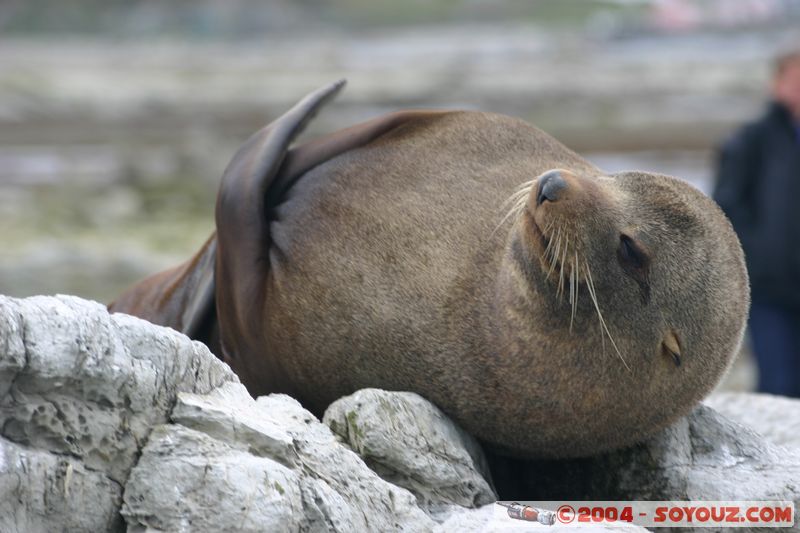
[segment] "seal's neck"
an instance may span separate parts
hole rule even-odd
[[[538,264],[534,263],[522,244],[512,234],[500,263],[494,286],[491,317],[491,342],[493,346],[504,347],[502,351],[506,354],[512,346],[521,345],[533,340],[535,327],[539,320],[538,314],[542,312],[541,295],[537,294],[541,282],[537,277],[537,273],[534,269],[539,268]],[[497,354],[502,358],[505,354]]]
[[[567,301],[557,297],[552,280],[548,280],[537,257],[527,248],[518,236],[512,233],[509,238],[494,281],[489,344],[498,350],[497,358],[531,357],[542,351],[544,338],[554,342],[564,341],[566,346],[574,340],[570,331],[570,309]],[[588,295],[579,308],[576,325],[589,304]]]

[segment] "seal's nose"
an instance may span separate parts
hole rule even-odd
[[[561,175],[560,171],[554,170],[543,174],[539,180],[537,196],[537,206],[547,201],[555,202],[559,199],[567,187],[567,183]]]

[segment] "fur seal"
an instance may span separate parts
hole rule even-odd
[[[556,458],[588,456],[636,443],[687,413],[721,378],[741,342],[749,304],[748,280],[740,244],[727,219],[714,202],[689,185],[672,177],[644,172],[606,174],[546,134],[521,120],[496,114],[463,111],[395,113],[289,149],[294,138],[315,113],[342,88],[341,82],[318,90],[246,142],[224,172],[216,207],[217,234],[188,263],[136,285],[109,307],[177,328],[206,343],[235,370],[252,395],[287,392],[318,415],[335,399],[365,387],[417,392],[439,406],[466,430],[500,453],[521,457]]]

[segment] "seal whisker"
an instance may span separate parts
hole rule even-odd
[[[530,190],[522,190],[509,197],[506,205],[513,210],[518,210],[525,205],[530,194]]]
[[[515,189],[509,197],[505,200],[501,206],[501,208],[509,206],[517,203],[518,199],[521,197],[527,196],[530,192],[532,190],[533,180],[524,183]]]
[[[509,219],[519,215],[522,211],[527,203],[528,196],[529,196],[533,186],[535,179],[524,183],[517,188],[500,206],[500,212],[507,210],[505,214],[492,232],[492,236]]]
[[[528,196],[533,189],[535,178],[522,184],[515,189],[514,193],[512,193],[511,197],[520,196]]]
[[[578,276],[577,269],[579,264],[578,261],[578,254],[576,249],[575,254],[575,259],[572,265],[570,277],[571,284],[570,285],[570,299],[572,306],[569,331],[572,332],[573,324],[577,308],[578,288]]]
[[[564,268],[566,260],[569,243],[569,237],[567,236],[565,245],[561,256],[559,259],[560,264],[559,281],[558,283],[557,294],[560,301],[563,296],[564,292],[565,275]]]
[[[572,328],[574,320],[575,312],[574,297],[575,287],[575,273],[574,264],[571,264],[569,280],[569,300],[571,311],[569,331],[572,332]]]
[[[512,218],[516,217],[521,211],[525,204],[525,202],[520,203],[518,201],[515,205],[511,206],[506,214],[502,218],[492,231],[492,236],[502,227],[505,222]]]
[[[570,257],[569,280],[569,295],[568,300],[571,306],[574,299],[574,277],[575,273],[574,270],[574,266]]]
[[[598,315],[601,326],[607,335],[614,349],[626,368],[626,369],[631,370],[618,348],[606,324],[599,307],[588,263],[585,263],[587,276],[587,289],[588,289]]]
[[[555,225],[556,225],[556,221],[554,220],[550,220],[547,224],[545,228],[544,232],[548,238],[552,235],[552,231]]]
[[[567,265],[567,261],[569,249],[569,239],[567,236],[567,242],[564,248],[563,254],[561,262],[562,278],[566,281],[566,277],[565,269]],[[564,292],[562,288],[562,296]],[[563,288],[563,282],[562,285]]]
[[[556,243],[554,248],[550,251],[550,255],[548,259],[550,263],[550,267],[547,274],[546,278],[549,280],[555,269],[556,264],[561,244],[561,229],[560,226],[557,230],[557,233],[555,239],[553,239]]]
[[[603,326],[603,322],[602,318],[600,314],[599,307],[596,301],[596,296],[594,290],[593,283],[589,275],[588,263],[585,263],[587,276],[587,290],[594,305],[600,317],[600,321],[598,323],[600,331],[601,343],[601,348],[603,356],[605,356],[605,332]]]
[[[555,223],[554,221],[550,221],[545,228],[542,233],[547,239],[547,244],[545,248],[544,255],[548,258],[553,247],[553,243],[555,239],[553,238],[552,233],[552,229]]]

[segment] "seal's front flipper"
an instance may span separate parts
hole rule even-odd
[[[188,261],[176,267],[151,276],[133,286],[108,306],[109,311],[131,314],[159,325],[170,327],[207,344],[211,350],[215,351],[213,339],[216,326],[214,300],[215,283],[214,274],[217,240],[213,234],[198,252]]]
[[[209,239],[195,271],[195,282],[192,293],[182,313],[181,328],[182,333],[193,339],[203,341],[213,350],[210,341],[216,326],[215,291],[215,267],[217,247],[216,235],[212,235]]]
[[[308,95],[285,114],[249,138],[236,154],[224,172],[217,200],[216,211],[217,239],[216,284],[217,309],[223,341],[223,350],[233,356],[241,350],[245,331],[260,330],[260,312],[254,304],[262,301],[264,275],[268,266],[266,259],[271,244],[266,209],[266,194],[280,169],[290,145],[316,113],[341,90],[345,82],[340,80]],[[252,333],[246,337],[253,339]]]

